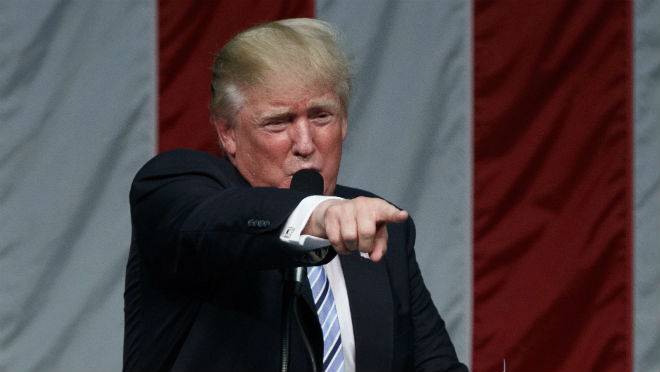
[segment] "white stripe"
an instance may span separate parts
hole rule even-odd
[[[451,336],[460,359],[467,363],[470,346],[471,299],[472,289],[468,288],[472,265],[469,254],[471,247],[470,230],[472,214],[470,210],[470,153],[471,98],[470,22],[471,2],[460,0],[389,2],[384,1],[366,2],[343,0],[317,0],[318,17],[336,24],[340,30],[346,31],[345,40],[355,63],[354,91],[349,108],[349,130],[344,147],[340,183],[364,188],[392,201],[411,212],[417,226],[417,255],[426,284]]]
[[[341,340],[343,356],[343,369],[347,372],[355,372],[355,347],[353,327],[349,301],[342,268],[339,257],[335,257],[331,262],[324,266],[325,271],[331,286],[339,325],[341,334]]]
[[[123,305],[123,281],[131,232],[127,197],[131,179],[141,165],[153,155],[156,146],[155,135],[156,64],[155,1],[28,1],[0,1],[0,54],[2,61],[0,71],[0,156],[2,163],[0,170],[0,252],[0,302],[1,336],[0,369],[8,371],[116,371],[122,369]]]
[[[343,370],[344,360],[342,359],[337,369],[337,371],[341,371]]]
[[[319,268],[319,269],[314,270],[312,273],[312,275],[316,275],[315,279],[312,280],[314,281],[310,284],[310,288],[314,288],[314,287],[321,276],[320,271],[323,270]]]
[[[333,317],[331,325],[329,327],[325,333],[324,331],[324,342],[326,341],[328,336],[329,336],[330,332],[337,321],[337,316]],[[341,333],[340,330],[338,330],[337,335],[338,337]]]
[[[326,315],[325,319],[323,321],[321,326],[323,330],[324,328],[325,330],[325,326],[328,321],[328,320],[332,319],[332,318],[338,319],[335,312],[335,316],[333,317],[331,311],[329,311]]]
[[[326,287],[328,292],[330,291],[329,282],[326,280],[323,284],[321,288],[318,292],[314,299],[315,304],[317,304]],[[321,309],[326,301],[329,293],[326,293],[326,295],[324,298],[322,303],[318,304],[318,309]]]
[[[635,162],[634,175],[634,328],[634,372],[660,371],[660,284],[660,188],[660,103],[660,28],[657,23],[660,18],[660,2],[653,0],[636,0],[634,4],[634,155]]]
[[[473,209],[473,180],[474,162],[473,155],[474,151],[472,142],[474,126],[473,109],[473,67],[465,70],[465,83],[470,94],[465,96],[465,105],[463,109],[470,125],[465,128],[464,147],[467,151],[465,155],[466,180],[464,185],[468,195],[464,198],[465,210],[470,218],[465,218],[463,234],[465,238],[463,277],[464,289],[464,301],[463,308],[465,313],[461,323],[465,330],[457,335],[452,334],[454,343],[460,342],[459,335],[463,335],[462,343],[456,346],[458,356],[469,368],[472,360],[472,347],[473,325],[472,321],[474,304],[473,299],[473,233],[473,219],[471,218]],[[467,47],[466,52],[468,66],[474,66],[473,43],[473,32],[474,28],[473,9],[473,1],[466,1],[463,15],[467,20],[465,24],[465,43]]]
[[[342,351],[341,347],[338,347],[336,352],[332,359],[328,365],[328,371],[335,371],[332,368],[333,363],[337,360]],[[343,364],[343,360],[341,363]],[[336,369],[339,370],[341,369]],[[334,348],[334,345],[333,346]],[[341,364],[340,365],[341,367]]]
[[[325,361],[332,350],[339,341],[337,340],[340,340],[339,334],[339,332],[330,345],[324,353],[324,361]],[[336,353],[335,352],[335,356],[341,352],[341,347],[338,347],[338,349]]]

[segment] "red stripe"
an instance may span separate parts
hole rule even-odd
[[[509,1],[495,2],[475,1],[474,28],[474,150],[474,288],[473,371],[501,371],[504,358],[509,371],[631,371],[631,251],[631,127],[631,4],[623,1],[584,1],[564,0],[541,2]]]
[[[266,21],[287,18],[314,16],[314,4],[312,0],[226,1],[171,1],[159,0],[158,40],[159,44],[159,97],[158,104],[159,126],[159,152],[181,147],[193,148],[213,152],[218,152],[217,140],[209,120],[208,106],[210,98],[210,70],[214,53],[236,33],[249,27]]]

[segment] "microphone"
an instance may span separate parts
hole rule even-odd
[[[323,195],[324,182],[323,178],[319,172],[315,170],[311,169],[301,169],[294,174],[291,182],[290,189],[308,193],[315,195]]]
[[[322,368],[321,362],[317,361],[308,333],[300,317],[299,311],[300,303],[300,299],[304,286],[304,280],[306,276],[304,267],[295,267],[284,272],[283,295],[281,318],[281,339],[280,347],[281,367],[280,371],[284,372],[288,372],[290,357],[290,344],[291,318],[295,319],[296,323],[300,330],[303,341],[312,365],[312,371],[316,372]],[[290,189],[307,193],[314,195],[319,195],[323,193],[324,183],[323,178],[318,171],[309,169],[302,169],[294,174],[291,181]]]
[[[318,171],[311,169],[301,169],[294,174],[291,181],[290,189],[307,193],[314,195],[323,195],[324,181],[322,176]],[[303,267],[297,267],[293,269],[291,279],[295,284],[296,289],[300,290],[305,273]]]

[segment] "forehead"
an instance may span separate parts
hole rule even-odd
[[[294,110],[302,110],[317,107],[323,107],[340,110],[340,102],[339,98],[332,88],[326,85],[305,84],[288,79],[284,79],[279,81],[270,81],[266,84],[247,89],[245,93],[245,102],[244,109],[258,114],[273,112],[288,112]]]

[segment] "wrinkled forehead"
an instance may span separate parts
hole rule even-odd
[[[287,74],[272,74],[262,82],[253,86],[244,88],[244,91],[246,96],[245,105],[270,106],[274,107],[304,104],[308,106],[324,106],[341,109],[341,101],[331,83],[315,80],[308,80],[302,79],[298,76]]]

